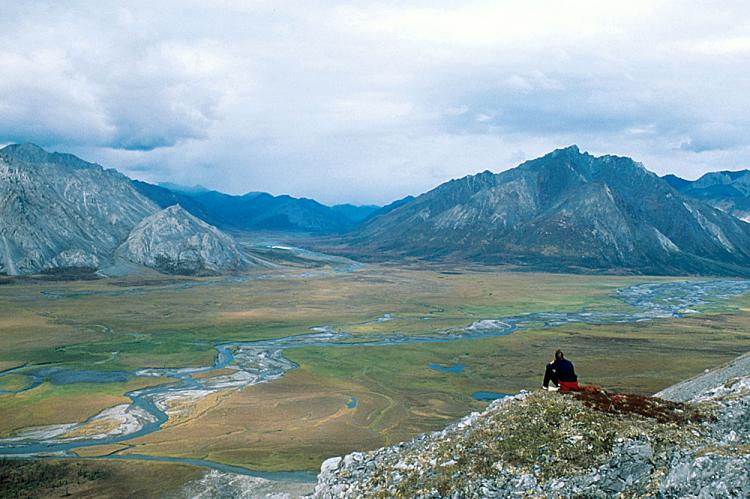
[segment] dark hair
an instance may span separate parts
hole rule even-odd
[[[564,353],[561,351],[563,350],[558,349],[555,353],[555,359],[558,360],[562,360],[564,357]]]

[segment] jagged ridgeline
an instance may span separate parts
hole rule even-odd
[[[527,265],[544,270],[586,270],[656,274],[701,274],[746,275],[750,273],[750,225],[728,214],[680,193],[667,182],[628,157],[607,156],[595,157],[572,146],[524,163],[513,169],[497,174],[488,171],[448,182],[364,224],[351,241],[373,251],[429,258],[437,257],[466,259],[489,263],[510,263]]]
[[[304,231],[332,234],[355,227],[342,239],[344,250],[390,258],[411,257],[467,260],[490,264],[513,264],[540,270],[683,275],[688,274],[750,276],[750,224],[703,202],[695,190],[671,179],[662,179],[629,158],[613,156],[594,157],[572,145],[496,175],[488,171],[448,182],[415,198],[406,198],[384,208],[348,206],[326,207],[314,201],[261,193],[233,196],[206,190],[182,192],[133,181],[122,174],[67,154],[51,153],[29,144],[8,146],[0,151],[0,272],[13,275],[63,268],[119,269],[124,263],[150,266],[163,272],[200,274],[240,271],[259,260],[245,257],[230,236],[217,229]],[[717,174],[722,179],[742,184],[740,177]]]
[[[135,190],[130,179],[112,169],[105,169],[69,154],[49,153],[33,144],[6,146],[0,154],[0,271],[9,275],[34,273],[51,269],[70,268],[102,269],[125,262],[141,264],[167,272],[196,274],[226,272],[244,268],[249,264],[239,252],[232,238],[175,206],[164,210]]]

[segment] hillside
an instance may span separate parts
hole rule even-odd
[[[314,498],[353,497],[481,497],[538,496],[632,497],[651,496],[674,497],[749,497],[750,486],[747,480],[750,468],[750,356],[746,354],[728,366],[656,394],[665,398],[609,393],[592,390],[574,395],[540,391],[521,394],[494,402],[483,413],[475,413],[442,431],[420,436],[409,442],[367,453],[354,453],[342,458],[333,458],[323,462]]]
[[[611,156],[595,157],[572,146],[524,163],[513,169],[497,174],[488,171],[448,182],[365,222],[349,240],[364,253],[516,264],[544,270],[570,270],[625,273],[670,274],[750,275],[750,225],[683,194],[630,158]]]
[[[750,221],[750,170],[742,170],[740,171],[724,171],[707,173],[695,181],[686,180],[674,175],[667,175],[662,178],[686,196],[700,200],[714,207],[730,214],[744,221]]]

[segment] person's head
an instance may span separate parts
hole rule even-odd
[[[562,360],[564,359],[564,355],[562,351],[562,350],[559,349],[555,351],[555,360]]]

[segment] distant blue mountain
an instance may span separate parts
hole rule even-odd
[[[692,198],[698,199],[710,205],[745,221],[750,221],[750,170],[741,170],[739,171],[723,171],[707,173],[695,181],[683,179],[672,174],[666,175],[661,178],[683,194]]]
[[[680,191],[684,189],[687,186],[691,185],[692,181],[687,180],[677,176],[673,174],[667,174],[661,178],[674,188]]]
[[[178,192],[188,194],[195,194],[199,193],[208,192],[209,189],[199,184],[191,186],[187,186],[175,183],[169,182],[159,182],[157,185],[175,192]]]
[[[356,224],[365,220],[382,207],[375,205],[362,205],[340,204],[332,206],[332,210]]]
[[[345,232],[364,220],[381,207],[375,206],[358,206],[347,204],[330,207],[311,199],[294,197],[287,195],[275,196],[262,192],[252,192],[239,196],[208,190],[199,186],[188,188],[173,184],[154,185],[139,181],[133,181],[135,188],[142,194],[163,208],[179,203],[186,211],[211,224],[227,230],[260,230],[329,233]],[[175,187],[169,189],[166,185]]]

